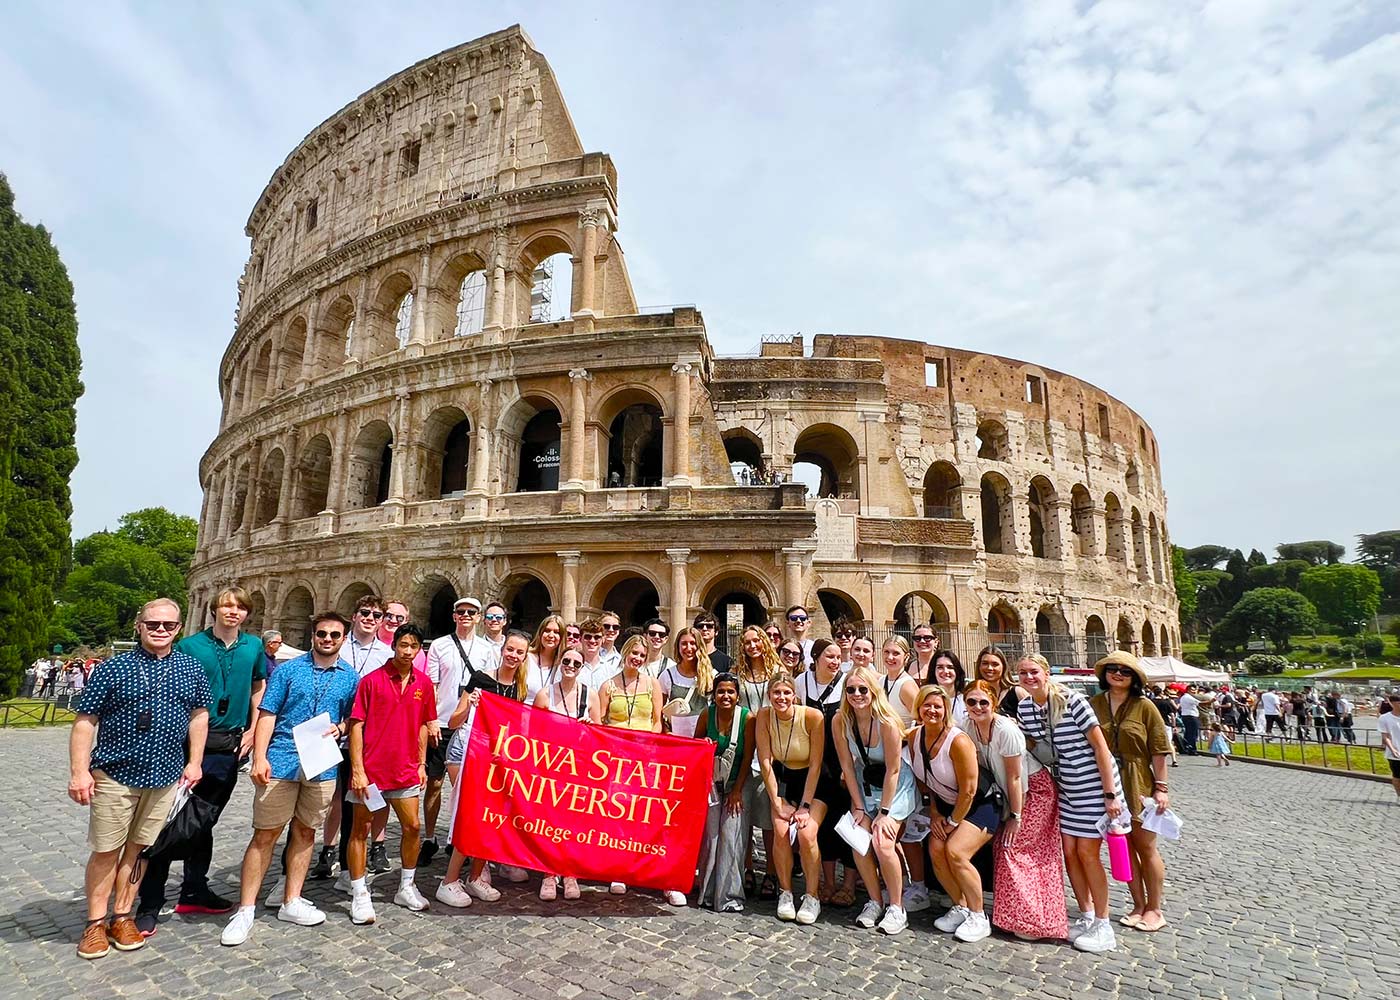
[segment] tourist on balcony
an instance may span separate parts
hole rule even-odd
[[[802,646],[804,653],[804,664],[809,667],[811,663],[811,650],[813,639],[808,636],[810,628],[810,617],[806,609],[801,605],[793,605],[787,609],[786,616],[790,638],[794,639]]]
[[[1103,836],[1098,825],[1105,815],[1114,822],[1125,809],[1117,768],[1096,715],[1086,698],[1051,681],[1048,662],[1038,654],[1027,654],[1018,662],[1018,678],[1027,695],[1018,706],[1018,718],[1037,758],[1050,769],[1057,786],[1059,819],[1067,871],[1082,915],[1070,923],[1068,936],[1076,949],[1101,953],[1117,946],[1110,920],[1108,882],[1101,858]]]
[[[855,922],[865,929],[877,928],[889,935],[899,934],[908,924],[903,895],[903,868],[898,847],[905,821],[919,804],[913,775],[903,766],[904,724],[884,694],[877,673],[859,666],[845,676],[842,705],[833,723],[833,739],[840,763],[842,782],[849,797],[851,817],[872,837],[870,850],[854,858],[869,898]],[[880,905],[885,893],[888,897],[888,907]]]
[[[767,629],[751,624],[741,634],[739,666],[735,672],[740,684],[740,700],[749,713],[756,716],[757,711],[768,704],[768,683],[782,669],[774,644],[769,640]],[[746,855],[746,892],[756,893],[759,899],[776,899],[777,886],[774,878],[771,813],[764,782],[760,779],[756,754],[752,762],[750,779],[745,783],[746,811],[752,824],[761,830],[768,868],[760,883],[754,884],[751,839]]]
[[[935,656],[940,650],[940,639],[930,624],[920,624],[915,626],[912,632],[913,648],[914,654],[910,659],[907,669],[918,685],[933,683],[931,667]]]
[[[652,678],[658,678],[674,661],[664,653],[666,641],[670,633],[668,624],[657,616],[645,622],[642,628],[642,633],[646,641],[647,657],[642,671]]]
[[[562,617],[552,613],[539,624],[531,643],[527,663],[527,701],[532,702],[539,692],[558,680],[558,661],[564,646],[566,625]]]
[[[700,907],[726,913],[741,912],[744,907],[743,866],[750,822],[746,809],[745,785],[751,778],[751,762],[755,753],[754,720],[746,708],[739,704],[739,679],[726,671],[713,677],[712,704],[700,712],[696,730],[715,744],[715,764],[707,820],[698,863],[697,893]]]
[[[658,678],[664,699],[662,714],[666,730],[677,735],[694,736],[699,715],[708,702],[714,673],[699,632],[686,626],[676,633],[673,649],[675,657],[671,664],[664,669]]]
[[[1127,809],[1133,818],[1129,841],[1133,872],[1129,886],[1134,908],[1119,921],[1122,925],[1150,933],[1167,925],[1162,910],[1164,864],[1156,845],[1156,834],[1143,828],[1142,819],[1146,807],[1161,813],[1169,806],[1167,767],[1171,739],[1159,713],[1146,696],[1148,677],[1135,656],[1127,651],[1117,651],[1094,664],[1102,692],[1090,700],[1118,769]],[[1151,800],[1156,806],[1144,807],[1144,800]]]
[[[905,730],[912,726],[914,719],[914,702],[919,686],[915,679],[906,669],[911,657],[911,652],[908,644],[902,636],[892,634],[881,647],[882,676],[881,681],[882,691],[891,707],[899,717]]]
[[[767,691],[769,704],[757,712],[755,729],[760,776],[766,789],[773,829],[774,868],[780,888],[777,905],[777,918],[802,924],[814,924],[820,912],[820,900],[811,892],[820,888],[821,859],[817,843],[817,832],[827,807],[816,795],[825,747],[823,714],[799,703],[793,677],[783,670],[770,677]],[[805,891],[799,906],[795,904],[792,891],[793,847],[800,853]],[[796,827],[795,846],[788,828]]]
[[[597,691],[591,689],[581,678],[584,667],[583,654],[577,649],[566,649],[560,658],[559,680],[535,696],[533,707],[594,724],[600,723],[600,703]],[[556,899],[561,879],[564,898],[571,901],[580,898],[580,888],[576,877],[561,873],[544,873],[539,894],[541,901],[552,901]]]
[[[944,691],[949,700],[952,722],[961,728],[965,728],[967,724],[967,714],[963,699],[962,692],[967,683],[964,669],[958,657],[953,652],[945,650],[938,653],[934,658],[933,667],[932,683]]]
[[[988,645],[978,652],[976,660],[977,678],[990,684],[998,694],[998,702],[997,711],[1013,719],[1016,719],[1018,702],[1024,697],[1024,692],[1017,688],[1013,674],[1007,663],[1005,654],[996,645]]]
[[[818,831],[818,845],[822,859],[822,880],[817,899],[824,905],[847,907],[854,903],[856,870],[850,846],[835,830],[835,825],[850,808],[850,799],[842,779],[840,759],[836,751],[833,735],[833,721],[842,703],[844,673],[841,663],[841,650],[837,642],[817,638],[812,646],[813,668],[797,674],[795,682],[798,700],[805,706],[823,712],[825,743],[821,775],[816,794],[828,807]],[[790,672],[801,666],[802,648],[793,640],[786,640],[778,650],[784,668]],[[840,889],[835,886],[835,868],[838,861],[844,866],[844,878]]]
[[[977,750],[979,774],[989,773],[1002,794],[1001,824],[997,832],[994,856],[994,900],[991,924],[1026,940],[1067,937],[1068,926],[1065,905],[1063,857],[1055,786],[1048,771],[1027,752],[1026,741],[1015,718],[997,711],[999,693],[995,684],[980,679],[969,684],[963,693],[970,718],[967,732]]]

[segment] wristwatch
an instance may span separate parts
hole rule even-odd
[[[948,818],[945,821],[948,826],[955,828],[960,825],[960,821],[958,821]]]
[[[810,809],[811,805],[810,802],[804,801],[800,804],[799,808],[804,809]]]
[[[879,809],[879,815],[884,816],[889,816],[891,813],[891,809],[883,807]]]
[[[1013,819],[1019,821],[1021,820],[1021,814],[1016,812],[1012,812],[1008,814],[1008,819]]]

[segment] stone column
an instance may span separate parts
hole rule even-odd
[[[320,299],[312,298],[308,311],[306,340],[304,345],[302,367],[297,376],[297,388],[301,388],[310,383],[314,376],[316,361],[320,353],[320,342],[323,332],[320,328]]]
[[[1047,551],[1048,557],[1064,561],[1074,561],[1078,555],[1073,528],[1073,515],[1071,501],[1058,498],[1049,508],[1056,527],[1056,548],[1054,552]]]
[[[690,418],[691,414],[690,387],[693,364],[682,362],[671,366],[675,377],[674,394],[674,413],[672,423],[673,435],[672,460],[673,466],[671,485],[690,485]]]
[[[561,488],[571,490],[584,490],[587,412],[586,403],[586,388],[591,376],[585,368],[575,368],[567,372],[571,381],[570,392],[568,453],[567,458],[567,480]]]
[[[785,599],[786,607],[803,603],[802,569],[802,554],[800,550],[794,549],[783,549],[783,554],[785,561]]]
[[[286,432],[283,443],[284,453],[283,469],[276,520],[284,524],[291,519],[298,436],[298,429],[294,427]]]
[[[1095,560],[1101,560],[1106,557],[1107,549],[1107,527],[1106,510],[1102,505],[1091,507],[1091,514],[1093,537],[1092,555]]]
[[[557,551],[563,567],[561,594],[561,616],[568,622],[577,621],[577,569],[581,561],[581,552],[577,550]]]
[[[346,348],[346,363],[359,363],[367,358],[365,346],[369,339],[370,310],[369,303],[369,270],[365,269],[361,274],[361,283],[355,306],[354,328],[351,339]]]
[[[209,541],[209,519],[213,478],[211,473],[209,481],[203,485],[200,514],[198,524],[197,549]]]
[[[959,494],[963,519],[971,522],[973,527],[973,545],[980,552],[986,552],[984,527],[982,523],[980,485],[964,485],[957,488]]]
[[[506,287],[505,261],[508,248],[509,232],[506,226],[498,226],[493,236],[491,258],[489,268],[489,284],[485,314],[484,328],[498,331],[505,326],[505,309]]]
[[[487,378],[478,381],[480,401],[475,430],[475,455],[472,467],[472,492],[485,493],[489,486],[491,446],[490,415],[491,405],[490,392],[493,382]]]
[[[233,466],[233,462],[231,458],[225,463],[220,487],[223,492],[224,498],[220,510],[220,515],[216,529],[216,539],[221,540],[227,537],[232,528],[231,520],[236,476],[236,470]]]
[[[398,517],[402,516],[401,508],[405,502],[405,484],[407,473],[406,466],[412,451],[408,444],[408,432],[410,395],[406,390],[398,393],[391,451],[391,463],[389,493],[385,505],[400,507]]]
[[[582,230],[582,250],[580,256],[579,309],[573,312],[573,316],[593,316],[596,280],[595,271],[595,260],[597,253],[597,235],[599,219],[599,211],[590,209],[580,213],[580,223]]]
[[[242,384],[241,368],[235,367],[230,380],[228,392],[224,407],[223,421],[221,425],[221,429],[226,427],[234,421],[241,414],[237,404]]]
[[[281,337],[275,337],[272,341],[267,379],[264,385],[263,402],[267,403],[276,399],[280,387]]]
[[[240,527],[240,546],[247,547],[254,518],[257,498],[257,489],[260,478],[261,440],[255,440],[250,448],[248,485]]]
[[[673,632],[688,624],[688,590],[687,565],[691,552],[690,548],[669,548],[665,550],[671,565],[670,598],[670,619],[668,623]]]
[[[326,513],[335,514],[343,509],[348,482],[349,461],[348,456],[349,412],[342,411],[339,415],[332,435],[333,447]]]
[[[423,245],[420,254],[420,263],[418,284],[415,290],[410,335],[407,346],[416,347],[419,352],[428,341],[427,320],[430,304],[429,288],[431,257],[431,244]]]

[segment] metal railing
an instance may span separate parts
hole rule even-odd
[[[1358,742],[1350,742],[1344,737],[1339,741],[1333,740],[1329,730],[1326,741],[1317,741],[1314,733],[1305,738],[1298,735],[1260,734],[1256,732],[1240,731],[1231,741],[1230,757],[1273,761],[1345,771],[1389,776],[1390,770],[1381,745],[1370,740],[1376,733],[1362,730],[1353,732]],[[1203,736],[1197,743],[1197,753],[1209,756],[1209,739]]]
[[[71,721],[67,716],[68,706],[52,701],[11,702],[0,704],[0,728],[15,726],[41,726],[61,724]]]

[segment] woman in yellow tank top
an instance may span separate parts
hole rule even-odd
[[[634,636],[625,643],[621,653],[621,672],[603,684],[599,697],[605,708],[604,724],[621,728],[661,733],[661,711],[663,699],[659,681],[640,671],[648,652],[644,640],[641,636]]]

